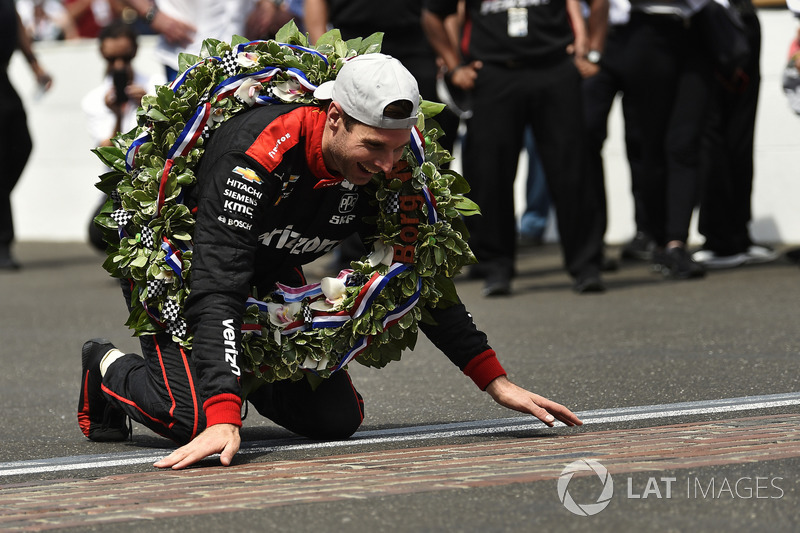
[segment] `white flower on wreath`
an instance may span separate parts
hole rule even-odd
[[[323,355],[319,361],[315,361],[309,354],[300,366],[305,369],[309,369],[324,370],[327,366],[329,359],[328,355]]]
[[[262,84],[252,79],[245,79],[235,92],[236,98],[249,106],[254,105],[257,97],[263,88]]]
[[[344,281],[338,278],[326,277],[321,280],[320,287],[325,298],[312,302],[309,306],[312,310],[321,311],[331,311],[340,307],[346,295],[346,287]]]
[[[154,279],[162,280],[166,283],[174,283],[173,271],[161,270],[154,276]]]
[[[296,321],[298,314],[302,311],[302,306],[300,302],[296,302],[287,304],[268,302],[267,305],[270,323],[276,327],[273,334],[276,343],[281,344],[281,331],[289,324]]]
[[[237,64],[246,69],[252,68],[258,66],[258,62],[260,55],[256,53],[250,52],[241,52],[237,55],[236,60]]]
[[[219,123],[224,121],[226,117],[225,116],[225,109],[218,107],[212,108],[209,118],[215,123]]]
[[[273,87],[273,94],[284,102],[291,102],[301,97],[304,93],[301,85],[296,79],[288,79],[288,80],[276,83]]]
[[[373,250],[367,258],[367,261],[370,266],[374,268],[380,264],[383,264],[387,266],[391,266],[394,256],[394,248],[381,241],[378,240],[373,243]]]

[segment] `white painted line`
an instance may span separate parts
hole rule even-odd
[[[298,437],[266,441],[243,443],[239,453],[245,455],[255,455],[280,451],[285,452],[319,449],[350,447],[389,443],[393,444],[434,439],[448,439],[502,433],[527,431],[547,427],[542,423],[529,416],[376,430],[359,431],[348,440],[317,442]],[[669,418],[759,410],[795,405],[800,405],[800,392],[666,404],[593,410],[577,413],[585,425],[617,423],[661,418]],[[49,472],[86,470],[153,463],[168,454],[168,450],[146,450],[137,452],[127,452],[99,455],[63,457],[0,463],[0,478]]]

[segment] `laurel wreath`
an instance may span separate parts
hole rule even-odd
[[[302,71],[306,81],[315,86],[334,78],[347,57],[380,51],[382,33],[343,42],[337,29],[324,34],[314,48],[291,21],[272,40],[251,42],[236,35],[230,44],[212,39],[204,41],[200,56],[180,55],[180,70],[186,74],[180,87],[158,86],[155,95],[144,96],[138,115],[138,126],[132,131],[115,135],[112,147],[102,147],[93,151],[110,168],[96,186],[110,197],[95,221],[104,231],[108,246],[104,267],[113,277],[130,280],[133,286],[130,315],[126,324],[138,336],[168,331],[175,341],[190,349],[193,337],[183,321],[182,310],[190,290],[194,216],[182,202],[185,190],[196,183],[195,172],[208,138],[225,120],[252,107],[254,93],[269,96],[273,101],[319,104],[290,71]],[[467,233],[461,217],[479,212],[475,204],[463,196],[470,189],[460,175],[440,167],[453,158],[435,141],[443,133],[432,117],[442,109],[443,105],[422,101],[418,126],[424,137],[424,160],[421,164],[408,147],[403,156],[410,178],[405,179],[379,174],[366,187],[372,201],[378,204],[373,255],[353,262],[347,285],[332,310],[352,316],[365,282],[377,274],[386,274],[390,267],[378,257],[396,245],[408,245],[407,219],[415,218],[414,262],[380,289],[367,309],[334,328],[303,328],[291,333],[262,304],[267,303],[285,316],[290,308],[278,293],[258,295],[254,289],[244,316],[241,364],[259,380],[270,381],[314,376],[324,379],[341,366],[343,356],[361,345],[356,361],[368,366],[382,367],[416,344],[419,320],[432,321],[426,308],[450,305],[458,300],[451,278],[475,259],[466,241]],[[243,97],[209,98],[214,87],[236,75],[253,73],[270,66],[281,70],[274,78]],[[186,154],[167,157],[200,104],[211,102],[211,113],[202,135]],[[413,213],[393,211],[387,205],[399,196],[418,195],[427,187],[434,203],[420,204]],[[325,296],[315,296],[294,304],[291,320],[316,313],[310,309]],[[387,316],[417,297],[417,304],[398,320],[387,323]],[[144,137],[135,153],[131,147]],[[432,208],[436,211],[435,222],[429,216]]]

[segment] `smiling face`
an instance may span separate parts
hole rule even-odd
[[[345,126],[345,119],[342,111],[337,102],[332,102],[329,109],[322,141],[322,151],[325,164],[329,172],[341,175],[354,185],[366,185],[375,173],[388,172],[401,157],[404,149],[410,138],[410,129],[388,129],[376,128],[357,123],[351,125],[349,129]]]

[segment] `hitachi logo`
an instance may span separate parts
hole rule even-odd
[[[236,344],[236,332],[233,323],[233,319],[227,319],[222,322],[225,327],[223,334],[225,349],[225,361],[230,364],[232,373],[237,376],[241,376],[241,371],[237,363],[238,351]]]

